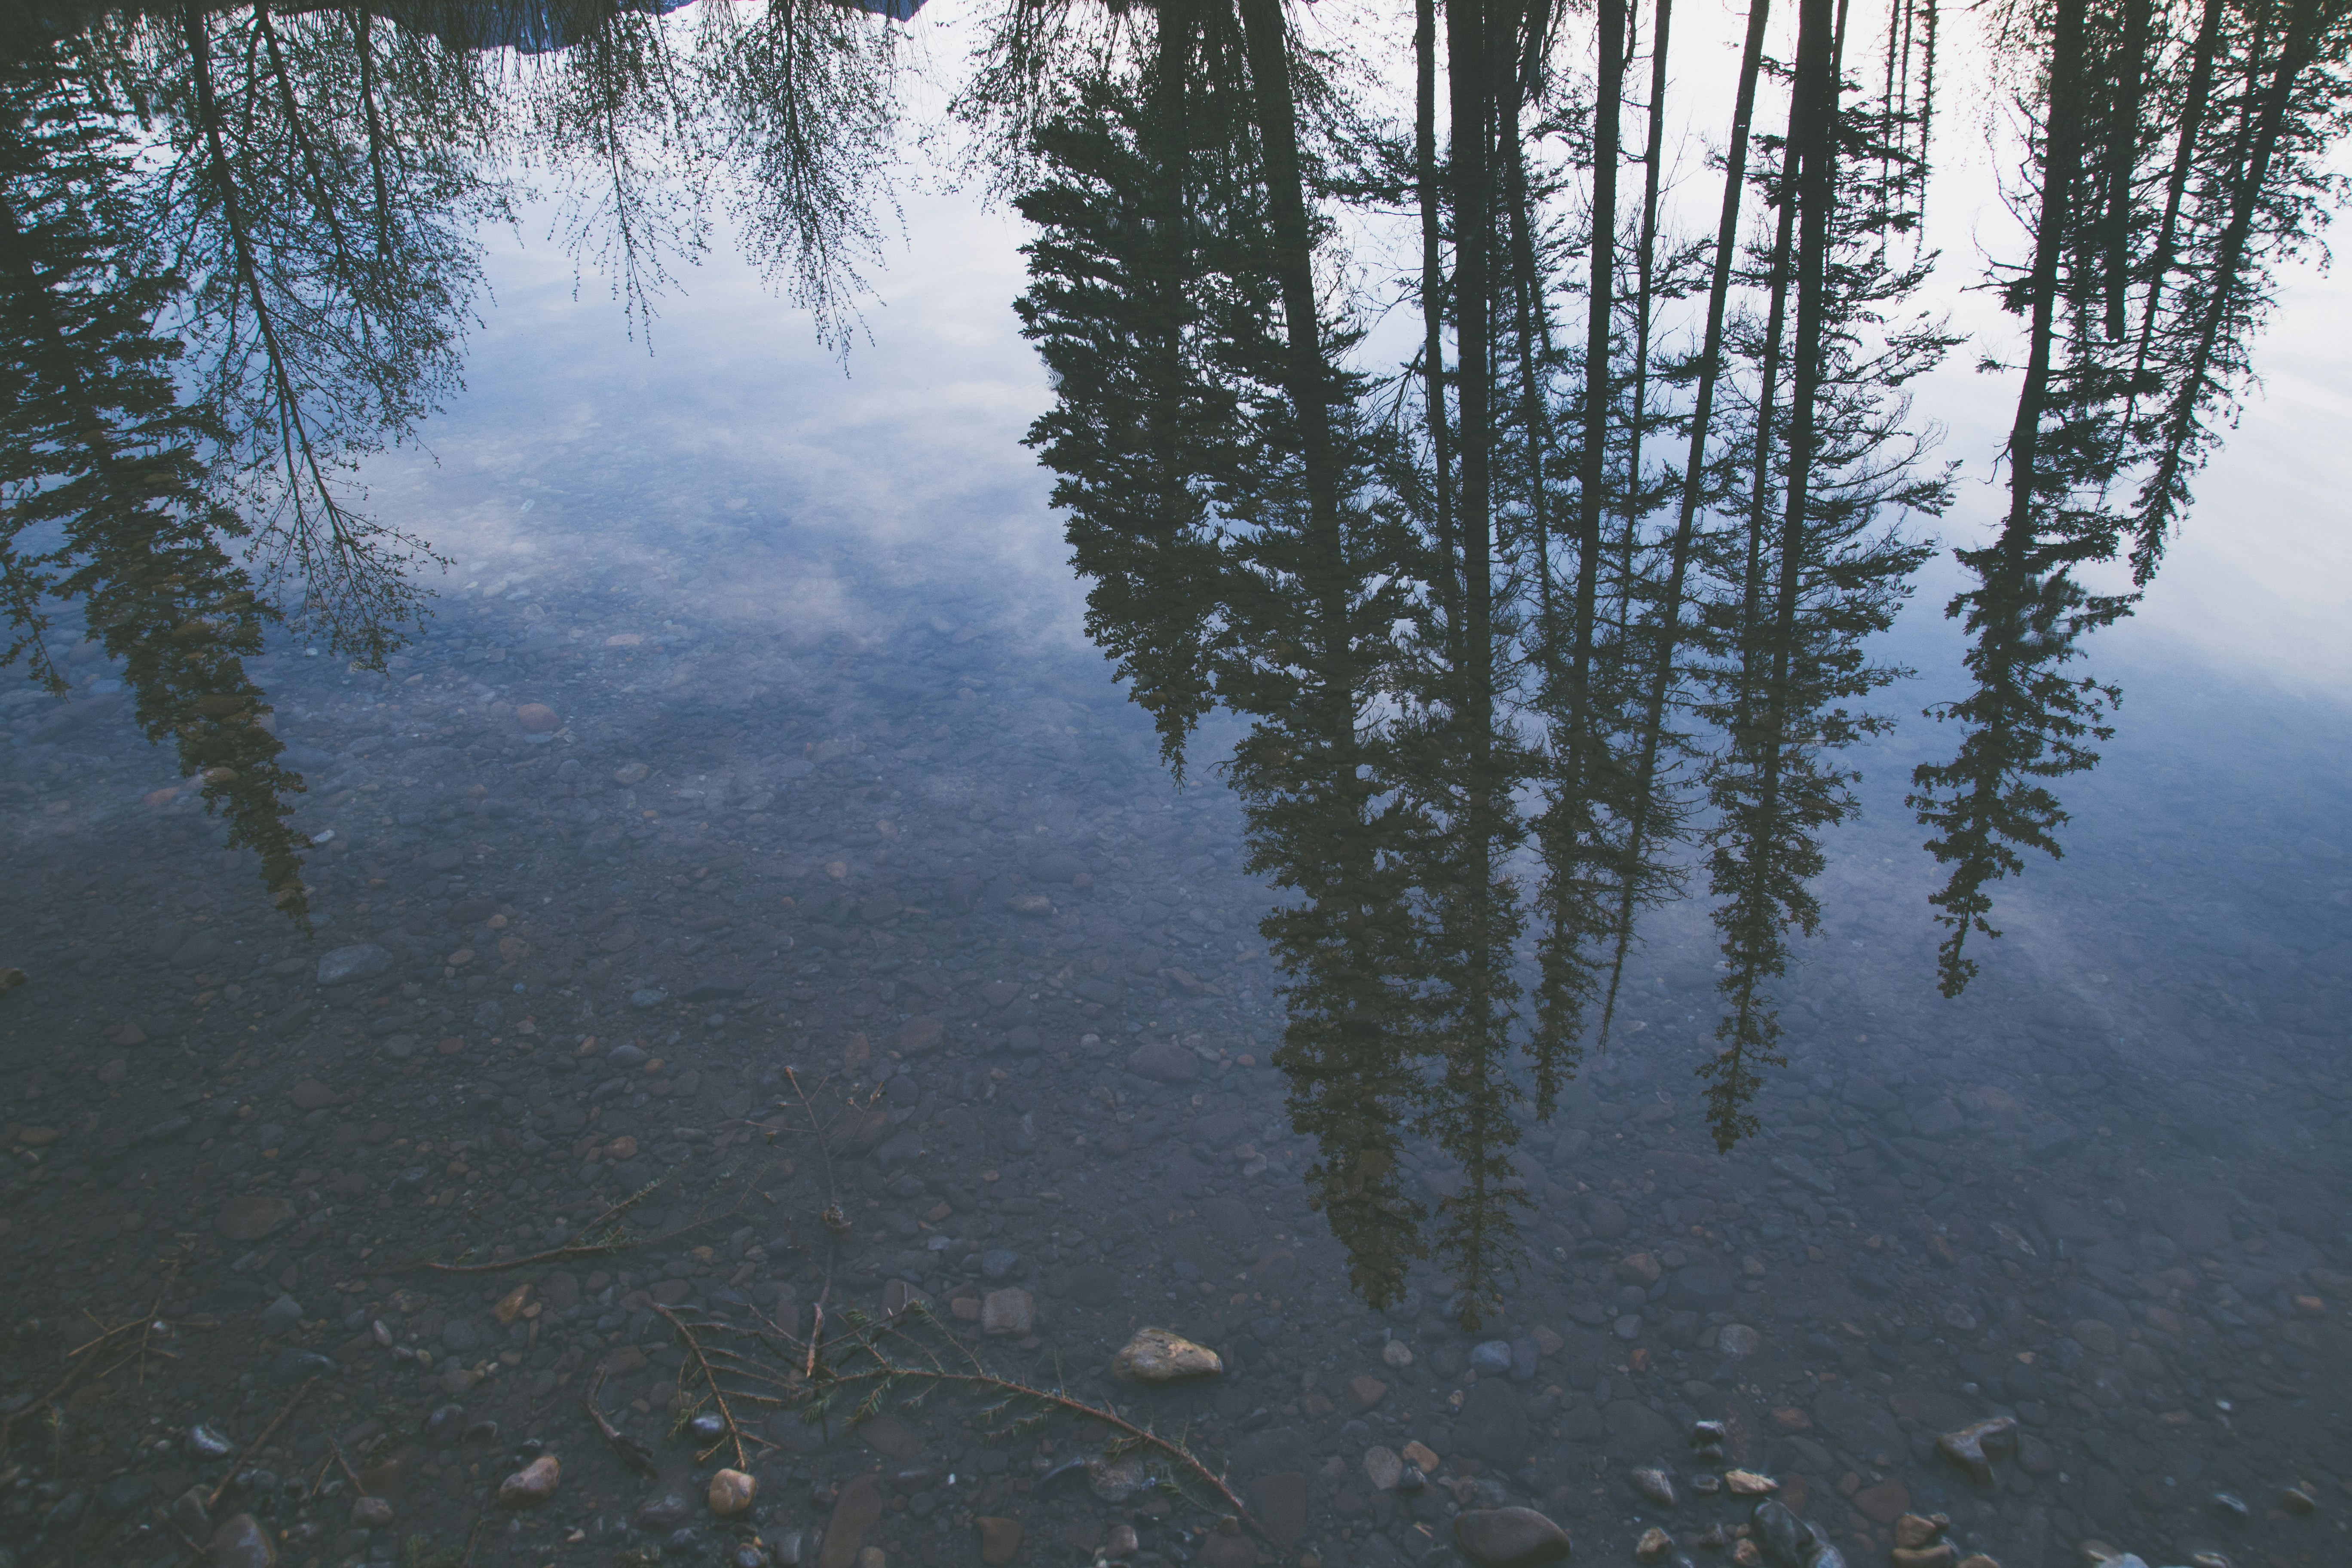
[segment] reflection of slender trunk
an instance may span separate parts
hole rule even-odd
[[[2167,187],[2166,203],[2149,265],[2147,297],[2137,354],[2137,367],[2145,364],[2165,283],[2174,260],[2179,216],[2208,110],[2223,14],[2223,0],[2205,0],[2182,111],[2175,159]]]
[[[1277,0],[1239,0],[1255,107],[1287,338],[1289,390],[1299,419],[1311,521],[1319,546],[1330,552],[1335,566],[1339,558],[1339,483],[1313,273],[1311,239],[1306,213],[1286,25]]]
[[[293,92],[289,70],[266,4],[256,4],[254,18],[269,59],[271,74],[290,139],[299,157],[310,184],[311,202],[328,227],[338,260],[347,274],[350,267],[347,243],[336,208],[332,186],[322,169],[310,136],[305,132],[301,112]]]
[[[1790,132],[1784,142],[1775,199],[1779,211],[1769,275],[1767,327],[1760,362],[1738,632],[1741,665],[1733,727],[1733,746],[1745,748],[1752,738],[1760,681],[1756,661],[1763,650],[1760,621],[1776,436],[1777,395],[1785,348],[1788,301],[1795,233],[1798,167],[1796,128],[1801,107],[1791,98]]]
[[[2137,165],[2151,0],[2125,0],[2125,26],[2121,46],[2123,57],[2109,138],[2105,198],[2105,333],[2110,342],[2121,342],[2127,331],[2127,298],[2132,201],[2132,177]]]
[[[1787,468],[1784,489],[1771,673],[1767,693],[1762,799],[1766,817],[1772,816],[1791,708],[1790,689],[1797,606],[1802,581],[1812,463],[1818,438],[1816,405],[1825,353],[1828,300],[1827,267],[1831,206],[1836,193],[1839,68],[1831,0],[1805,0],[1801,9],[1799,50],[1793,89],[1797,106],[1790,153],[1799,160],[1796,331],[1792,367]]]
[[[1722,342],[1745,180],[1746,159],[1770,0],[1752,0],[1726,160],[1726,174],[1691,428],[1643,729],[1643,747],[1633,794],[1626,854],[1629,870],[1638,870],[1650,824],[1650,811],[1679,629],[1679,614],[1704,487],[1705,454],[1723,360]],[[1630,942],[1639,882],[1630,874],[1621,886],[1614,958],[1599,1036],[1605,1043]]]
[[[2156,471],[2141,492],[2140,536],[2131,553],[2135,582],[2144,584],[2156,569],[2174,510],[2184,498],[2182,473],[2189,457],[2198,411],[2204,403],[2213,359],[2233,309],[2252,228],[2301,72],[2313,62],[2319,34],[2320,0],[2293,0],[2294,11],[2275,72],[2263,99],[2252,144],[2236,177],[2230,219],[2218,246],[2197,341],[2186,374],[2176,379]]]
[[[1626,5],[1623,0],[1600,0],[1596,30],[1599,64],[1595,105],[1590,259],[1580,479],[1580,553],[1570,686],[1574,785],[1580,792],[1589,792],[1594,780],[1590,743],[1600,566],[1605,504],[1612,336],[1613,320],[1614,248]]]
[[[374,193],[378,258],[389,260],[391,253],[392,215],[385,163],[386,144],[376,101],[372,34],[373,12],[364,5],[360,8],[354,22],[359,67],[360,93],[369,143],[369,161]]]
[[[1636,258],[1635,329],[1633,359],[1633,382],[1628,426],[1628,455],[1622,574],[1625,585],[1621,614],[1632,617],[1640,517],[1643,513],[1642,457],[1647,410],[1647,371],[1654,303],[1655,247],[1662,173],[1664,108],[1670,38],[1672,0],[1656,0],[1655,20],[1645,146],[1643,205]]]
[[[1442,253],[1442,215],[1435,144],[1435,83],[1436,52],[1434,0],[1418,0],[1416,15],[1416,178],[1422,236],[1421,294],[1424,333],[1423,358],[1424,396],[1434,476],[1436,532],[1443,557],[1438,585],[1451,636],[1459,638],[1458,554],[1453,511],[1453,479],[1446,406],[1443,328],[1444,292]]]
[[[2027,361],[2010,441],[2011,495],[2002,543],[2004,558],[2021,563],[2032,542],[2041,416],[2048,403],[2054,344],[2060,264],[2073,215],[2074,186],[2082,149],[2081,105],[2084,0],[2057,0],[2054,15],[2042,193],[2034,260],[2029,282],[2031,321]]]
[[[1490,254],[1493,230],[1491,170],[1492,52],[1485,0],[1452,0],[1447,10],[1451,148],[1456,262],[1453,289],[1458,352],[1460,510],[1467,605],[1465,649],[1472,706],[1484,712],[1490,693],[1492,375]]]
[[[1550,446],[1548,401],[1543,395],[1544,368],[1549,360],[1549,329],[1546,288],[1534,241],[1534,216],[1518,121],[1524,87],[1515,84],[1500,97],[1498,147],[1505,163],[1512,259],[1511,270],[1518,352],[1520,419],[1526,442],[1528,504],[1538,581],[1540,637],[1547,665],[1557,652],[1557,640],[1546,460]]]

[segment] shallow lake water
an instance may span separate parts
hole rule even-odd
[[[0,698],[7,877],[0,957],[28,978],[0,1003],[2,1346],[0,1563],[238,1562],[805,1563],[1150,1562],[1387,1568],[1465,1554],[1457,1517],[1527,1506],[1566,1527],[1580,1562],[1628,1562],[1654,1526],[1695,1562],[1886,1562],[1904,1516],[1941,1514],[1953,1553],[2056,1568],[2101,1541],[2156,1563],[2336,1563],[2352,1499],[2352,889],[2343,694],[2159,623],[2124,627],[2098,668],[2129,693],[2098,769],[2066,783],[2065,856],[2003,883],[1981,973],[1958,999],[1937,994],[1933,864],[1904,798],[1912,767],[1949,744],[1920,712],[1958,679],[1937,567],[1880,646],[1914,671],[1879,702],[1900,721],[1846,752],[1862,810],[1824,835],[1820,923],[1774,988],[1787,1063],[1763,1071],[1751,1135],[1719,1152],[1696,1068],[1715,1052],[1720,940],[1701,898],[1645,910],[1612,1025],[1542,1108],[1524,1077],[1373,1129],[1286,1039],[1299,1006],[1267,918],[1303,903],[1269,873],[1223,768],[1245,727],[1213,712],[1179,781],[1089,630],[1026,427],[1053,397],[1006,305],[1022,286],[1014,217],[928,195],[845,367],[720,244],[646,329],[523,224],[494,234],[465,387],[409,449],[368,461],[368,507],[438,554],[423,624],[374,671],[283,626],[245,665],[302,787],[310,936],[278,910],[96,643],[61,643],[73,692]],[[1139,1383],[1114,1363],[1141,1328],[1171,1330],[1219,1357],[1214,1376]],[[829,1416],[804,1419],[816,1344],[847,1373],[892,1357],[908,1381],[845,1383]],[[1129,1447],[1044,1394],[1118,1410],[1182,1448]],[[553,1455],[562,1482],[544,1507],[501,1506],[500,1483]],[[1742,1488],[1760,1475],[1817,1542],[1772,1536]],[[1349,1207],[1334,1173],[1377,1147],[1381,1204]],[[707,1500],[722,1466],[757,1485],[740,1513]],[[922,1389],[941,1365],[992,1380]],[[1506,962],[1532,988],[1532,937]]]

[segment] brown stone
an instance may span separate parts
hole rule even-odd
[[[562,721],[555,710],[546,705],[539,703],[525,703],[516,710],[515,718],[522,729],[530,733],[550,733],[560,728]]]
[[[1401,1457],[1426,1474],[1433,1474],[1443,1462],[1437,1454],[1418,1439],[1405,1444],[1401,1450]]]
[[[523,1311],[532,1289],[529,1282],[518,1286],[502,1297],[491,1309],[492,1315],[501,1326],[511,1325]]]
[[[1023,1526],[1017,1519],[982,1516],[975,1519],[982,1561],[992,1568],[1000,1568],[1012,1562],[1017,1554],[1023,1540]]]
[[[1653,1526],[1645,1530],[1635,1544],[1634,1554],[1637,1561],[1643,1563],[1653,1563],[1664,1556],[1675,1545],[1673,1539],[1662,1527]]]
[[[1780,1490],[1780,1483],[1768,1476],[1742,1469],[1735,1469],[1726,1472],[1724,1479],[1727,1487],[1733,1495],[1751,1497],[1767,1495]]]
[[[539,1506],[552,1499],[560,1483],[561,1466],[555,1455],[542,1455],[520,1470],[511,1474],[501,1482],[498,1494],[499,1504],[509,1509],[524,1509]]]
[[[1958,1557],[1958,1549],[1951,1542],[1941,1542],[1926,1548],[1894,1548],[1889,1553],[1895,1568],[1954,1568]]]
[[[289,1092],[289,1098],[296,1108],[306,1112],[330,1107],[338,1100],[335,1091],[316,1079],[305,1079],[297,1082]]]
[[[1369,1374],[1361,1374],[1349,1381],[1345,1390],[1350,1409],[1359,1414],[1370,1411],[1381,1405],[1388,1391],[1388,1385],[1382,1381]]]
[[[1648,1252],[1638,1252],[1622,1258],[1617,1266],[1618,1275],[1628,1282],[1637,1284],[1646,1289],[1656,1284],[1662,1276],[1662,1267],[1657,1258]]]
[[[901,1028],[898,1037],[897,1048],[904,1055],[912,1056],[929,1051],[938,1046],[944,1033],[944,1022],[936,1016],[922,1016],[909,1019]]]
[[[1856,1510],[1882,1526],[1895,1525],[1907,1512],[1910,1500],[1905,1483],[1891,1479],[1855,1491],[1850,1500]]]
[[[757,1482],[755,1478],[742,1471],[731,1468],[721,1468],[711,1477],[707,1494],[707,1500],[712,1512],[722,1517],[730,1517],[742,1513],[751,1507],[757,1494]]]
[[[1945,1522],[1942,1516],[1927,1517],[1906,1511],[1893,1521],[1895,1544],[1899,1547],[1915,1549],[1929,1545],[1941,1532]],[[1885,1523],[1890,1522],[1881,1518],[1877,1522]],[[1855,1500],[1858,1505],[1861,1500],[1859,1494]]]
[[[860,1475],[842,1485],[828,1523],[817,1568],[855,1568],[866,1532],[880,1520],[884,1505],[873,1476]]]
[[[986,1293],[982,1302],[981,1321],[983,1333],[992,1337],[1015,1337],[1028,1335],[1034,1329],[1035,1310],[1034,1300],[1026,1290],[1009,1288]]]
[[[372,1529],[380,1528],[392,1522],[395,1513],[390,1502],[383,1498],[372,1496],[362,1496],[355,1500],[351,1514],[351,1522],[354,1528]]]

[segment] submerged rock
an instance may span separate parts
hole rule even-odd
[[[1456,1517],[1454,1523],[1454,1542],[1467,1558],[1486,1568],[1530,1568],[1568,1558],[1572,1549],[1569,1533],[1546,1515],[1523,1506],[1500,1509],[1466,1510]]]
[[[1220,1374],[1223,1370],[1222,1359],[1213,1351],[1164,1329],[1149,1327],[1139,1330],[1116,1355],[1111,1365],[1116,1374],[1139,1382],[1155,1384]]]
[[[1990,1484],[1993,1479],[1987,1447],[2005,1444],[2014,1447],[2018,1423],[2013,1416],[1997,1416],[1982,1420],[1942,1435],[1937,1440],[1937,1448],[1982,1484]]]

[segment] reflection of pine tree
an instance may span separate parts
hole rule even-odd
[[[1714,658],[1702,713],[1723,731],[1724,743],[1705,774],[1716,817],[1706,858],[1726,964],[1717,1055],[1700,1068],[1717,1146],[1727,1149],[1756,1128],[1748,1105],[1766,1067],[1780,1061],[1770,984],[1787,971],[1792,933],[1811,934],[1821,911],[1811,884],[1823,865],[1818,835],[1853,812],[1849,773],[1832,755],[1885,721],[1851,708],[1896,674],[1865,658],[1865,639],[1885,629],[1926,551],[1881,523],[1888,510],[1938,513],[1948,500],[1948,475],[1921,469],[1924,442],[1906,430],[1905,384],[1937,363],[1951,341],[1928,323],[1888,324],[1927,277],[1927,260],[1895,268],[1880,238],[1894,217],[1864,172],[1905,154],[1891,135],[1904,121],[1884,103],[1843,109],[1826,5],[1812,5],[1802,21],[1790,133],[1773,183],[1781,209],[1772,248],[1763,258],[1769,311],[1760,342],[1750,327],[1734,340],[1759,365],[1746,439],[1752,456],[1745,528],[1713,536],[1706,546],[1722,595],[1704,607],[1702,644]],[[1790,374],[1784,407],[1778,375],[1784,340]]]
[[[55,603],[79,599],[92,635],[124,665],[139,722],[152,741],[173,740],[184,773],[200,777],[206,807],[227,817],[229,844],[255,847],[278,904],[298,921],[306,915],[297,837],[285,820],[301,781],[278,764],[279,743],[263,723],[268,708],[241,661],[259,648],[268,610],[226,546],[246,529],[214,496],[202,455],[219,436],[206,410],[182,403],[173,375],[181,346],[151,327],[176,293],[177,280],[139,264],[137,207],[124,198],[136,154],[85,95],[86,79],[37,55],[0,72],[0,584],[11,633],[0,667],[26,659],[34,677],[62,696],[66,685],[46,647]]]
[[[1952,759],[1916,769],[1911,804],[1936,834],[1927,847],[1950,872],[1931,900],[1948,932],[1938,952],[1941,989],[1957,995],[1977,971],[1968,939],[1993,936],[1991,883],[2023,871],[2027,848],[2057,857],[2066,815],[2052,782],[2095,765],[2117,690],[2068,671],[2086,634],[2129,614],[2137,595],[2092,593],[2076,574],[2128,552],[2137,583],[2147,583],[2248,377],[2252,339],[2274,293],[2275,267],[2310,237],[2326,179],[2317,160],[2347,123],[2344,13],[2328,0],[2205,5],[2187,36],[2171,36],[2177,18],[2137,0],[2059,0],[2048,12],[2021,15],[2007,44],[2047,62],[2029,155],[2026,222],[2032,258],[2005,281],[2004,303],[2026,322],[2023,366],[2008,452],[2010,503],[1996,541],[1958,555],[1977,579],[1947,610],[1968,629],[1970,691],[1934,713],[1961,727]]]

